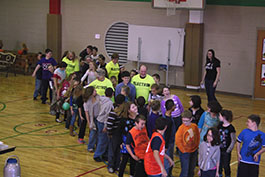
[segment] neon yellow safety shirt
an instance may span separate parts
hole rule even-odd
[[[64,61],[67,65],[66,70],[65,69],[67,77],[72,73],[77,72],[75,71],[80,71],[79,64],[79,60],[77,59],[73,60],[75,61],[71,60],[70,60],[66,57],[65,56],[62,60],[63,63]]]
[[[110,80],[112,76],[115,76],[118,82],[118,77],[120,70],[119,65],[118,63],[114,64],[113,61],[109,61],[111,62],[107,63],[105,68],[106,68],[108,75],[108,76]]]
[[[135,75],[132,79],[131,82],[135,87],[136,89],[136,98],[140,97],[138,96],[143,96],[145,98],[146,102],[148,101],[149,93],[151,90],[151,86],[156,83],[155,82],[153,78],[149,75],[147,74],[145,78],[143,80],[140,76],[140,74]]]
[[[109,79],[106,78],[102,81],[100,81],[97,79],[90,83],[89,86],[93,86],[96,90],[98,95],[103,96],[105,96],[105,90],[110,87],[111,88],[114,90],[112,83]]]

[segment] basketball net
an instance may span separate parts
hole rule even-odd
[[[164,0],[166,4],[167,8],[167,16],[172,16],[176,14],[176,3],[179,3],[179,0]]]

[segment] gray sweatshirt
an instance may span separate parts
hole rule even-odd
[[[206,171],[210,170],[215,169],[215,168],[218,162],[219,164],[220,158],[220,146],[211,146],[210,144],[206,145],[208,144],[204,141],[199,145],[199,159],[198,163],[201,170]]]
[[[96,127],[94,121],[94,119],[98,117],[100,109],[100,106],[99,97],[97,94],[96,99],[96,100],[93,104],[92,102],[92,98],[89,98],[88,101],[83,104],[84,108],[85,111],[88,112],[90,121],[89,128],[91,128],[95,129]]]
[[[106,126],[106,124],[109,114],[111,110],[112,108],[113,110],[113,103],[111,99],[112,98],[109,98],[105,96],[100,96],[100,109],[99,114],[97,118],[97,122],[98,120],[99,122],[104,123],[104,129]]]

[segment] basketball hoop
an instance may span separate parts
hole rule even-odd
[[[164,0],[167,7],[167,16],[172,16],[176,14],[176,3],[179,3],[179,0]]]

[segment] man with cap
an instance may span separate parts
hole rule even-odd
[[[148,74],[147,73],[147,66],[143,65],[141,65],[140,68],[140,73],[136,75],[132,78],[131,83],[135,86],[136,90],[136,98],[143,96],[145,98],[146,102],[147,103],[149,95],[150,90],[151,92],[151,86],[156,83],[155,82],[153,78]]]
[[[106,65],[106,69],[108,74],[108,78],[112,78],[110,77],[115,76],[118,81],[118,76],[120,71],[120,67],[118,62],[119,56],[119,54],[117,53],[113,53],[111,57],[111,61]]]
[[[105,73],[104,69],[103,69],[100,68],[96,70],[97,74],[97,79],[90,83],[88,86],[93,86],[96,90],[98,95],[103,96],[105,96],[105,90],[108,88],[112,88],[114,90],[113,86],[110,80],[106,78],[105,77]]]

